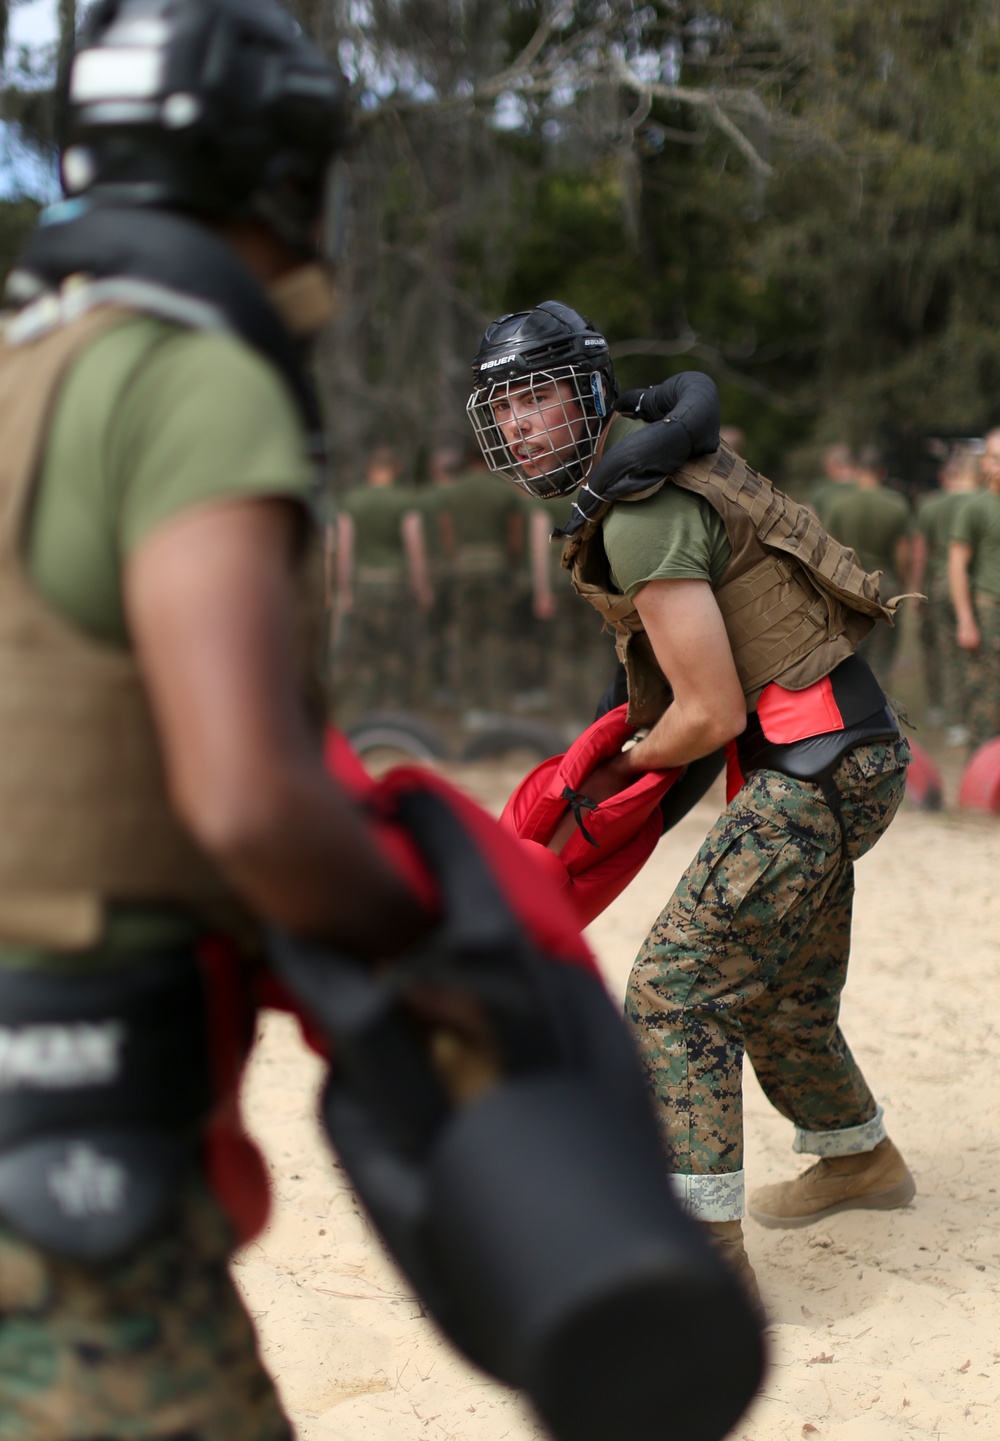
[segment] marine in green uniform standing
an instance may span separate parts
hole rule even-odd
[[[846,1208],[903,1206],[914,1194],[913,1178],[886,1133],[883,1114],[838,1028],[839,1003],[848,965],[855,860],[878,840],[902,802],[909,751],[878,682],[855,650],[872,625],[887,616],[874,578],[800,506],[783,496],[718,439],[718,397],[708,378],[689,373],[619,398],[606,340],[584,316],[552,300],[529,311],[502,317],[487,329],[474,364],[469,413],[488,462],[498,476],[533,494],[575,496],[566,556],[575,585],[613,629],[628,678],[629,718],[649,733],[592,775],[584,789],[598,805],[647,770],[685,765],[728,744],[729,801],[643,945],[630,978],[625,1006],[657,1106],[677,1190],[755,1290],[741,1234],[744,1205],[742,1063],[746,1051],[770,1100],[795,1126],[795,1148],[816,1162],[795,1180],[763,1188],[750,1198],[751,1215],[767,1227],[801,1226]],[[602,487],[596,472],[621,457],[613,482]]]
[[[427,619],[434,601],[429,560],[419,499],[415,489],[398,485],[401,464],[393,446],[379,445],[369,454],[364,484],[344,494],[336,518],[335,604],[342,633],[338,687],[344,706],[356,713],[382,706],[403,710],[416,703],[422,682],[419,661],[423,654]]]
[[[329,271],[317,259],[329,164],[341,137],[343,82],[283,9],[267,0],[114,0],[96,7],[71,69],[63,180],[72,200],[50,213],[12,272],[0,369],[4,444],[0,452],[0,780],[5,838],[0,851],[0,1018],[9,1056],[22,1057],[0,1095],[0,1426],[4,1441],[287,1441],[291,1434],[227,1267],[230,1253],[259,1175],[237,1121],[239,1071],[254,1032],[249,980],[259,918],[367,954],[393,949],[420,919],[353,803],[325,777],[320,748],[322,705],[313,653],[312,506],[318,409],[300,356],[307,334],[329,314]],[[231,1168],[212,1164],[220,1137],[251,1166],[224,1206],[214,1190]]]
[[[524,516],[517,499],[490,484],[481,462],[474,463],[450,485],[439,489],[434,507],[445,553],[449,557],[456,644],[456,665],[460,702],[466,711],[495,713],[507,710],[515,674],[513,656],[518,640],[515,630],[518,573],[524,549]]]
[[[417,490],[433,600],[428,615],[424,668],[430,701],[435,705],[452,707],[458,703],[459,693],[457,666],[457,625],[455,615],[453,561],[450,532],[442,528],[438,517],[446,495],[464,469],[462,449],[457,445],[446,443],[433,447],[428,459],[428,485]]]
[[[928,723],[946,726],[946,742],[955,747],[968,741],[967,717],[966,658],[956,640],[956,620],[948,583],[948,550],[954,523],[960,510],[979,489],[980,456],[970,451],[958,451],[949,456],[941,472],[941,490],[927,495],[918,508],[914,541],[913,589],[927,593],[920,614],[920,637],[923,660]]]
[[[823,476],[814,486],[807,501],[822,523],[826,526],[828,507],[844,493],[843,487],[853,487],[855,483],[856,469],[851,448],[842,442],[836,442],[826,447],[823,453]]]
[[[885,598],[899,594],[909,586],[913,524],[911,508],[904,495],[885,486],[886,469],[879,452],[873,447],[866,447],[858,454],[853,484],[823,502],[822,522],[828,533],[855,551],[864,569],[869,572],[881,572],[880,592]],[[899,632],[895,626],[879,625],[862,642],[859,649],[884,685],[888,682],[898,645]]]
[[[550,597],[541,603],[552,618],[536,622],[541,673],[548,694],[550,710],[559,717],[582,725],[593,713],[594,697],[600,695],[613,678],[615,667],[614,647],[611,638],[594,625],[590,607],[577,595],[559,562],[561,549],[551,538],[572,519],[572,501],[568,498],[545,500],[525,497],[533,574],[532,593],[538,616],[539,597]]]
[[[969,500],[953,522],[948,559],[950,591],[957,620],[956,640],[967,656],[968,715],[969,743],[974,750],[1000,733],[1000,430],[992,430],[986,437],[982,466],[985,491]]]

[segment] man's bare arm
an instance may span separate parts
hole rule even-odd
[[[429,558],[426,543],[423,518],[419,511],[412,510],[405,513],[401,522],[401,538],[407,562],[409,585],[421,608],[428,611],[433,603],[433,590],[431,582]]]
[[[908,585],[917,592],[921,589],[929,556],[929,551],[926,538],[922,532],[917,531],[914,533],[911,553],[912,563]]]
[[[353,610],[354,590],[354,563],[355,533],[353,519],[345,513],[339,513],[336,522],[336,538],[334,568],[335,574],[334,589],[335,603],[339,616],[347,615]]]
[[[972,556],[972,546],[962,541],[951,541],[949,545],[948,562],[949,590],[957,621],[957,643],[962,649],[976,650],[980,643],[980,635],[972,604],[969,568]]]
[[[359,954],[387,954],[399,950],[423,924],[419,908],[382,856],[362,814],[326,774],[300,698],[297,674],[292,556],[297,518],[291,505],[278,500],[241,500],[196,508],[159,527],[130,554],[125,573],[125,600],[128,622],[162,742],[170,794],[180,819],[258,915],[298,933],[326,937]]]
[[[649,735],[623,757],[632,771],[641,771],[682,765],[713,752],[740,733],[746,725],[745,701],[722,616],[708,581],[699,580],[653,580],[635,596],[635,603],[658,661],[673,690],[674,700]]]
[[[553,547],[550,536],[552,522],[544,511],[535,508],[530,515],[529,540],[529,565],[531,581],[533,615],[538,619],[549,620],[554,618],[556,610],[556,600],[553,592],[550,571]]]

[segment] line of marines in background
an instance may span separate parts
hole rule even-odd
[[[327,542],[333,605],[331,660],[345,721],[371,710],[451,709],[471,727],[493,715],[533,711],[585,724],[614,667],[614,649],[559,572],[559,553],[549,536],[567,520],[570,501],[539,501],[494,483],[470,437],[470,447],[444,446],[430,453],[427,485],[402,484],[403,462],[393,446],[379,444],[368,456],[363,483],[343,494]],[[923,592],[918,624],[927,726],[942,729],[947,745],[974,750],[1000,733],[1000,429],[945,449],[938,474],[939,486],[912,499],[889,478],[882,454],[875,448],[831,444],[823,453],[823,477],[805,497],[829,532],[854,549],[866,570],[883,572],[882,593]],[[860,648],[884,686],[890,683],[900,630],[879,625]],[[723,435],[737,451],[743,451],[743,433],[731,427]]]
[[[341,723],[369,710],[457,710],[470,728],[494,715],[551,711],[586,724],[615,669],[614,649],[558,570],[559,552],[550,542],[551,531],[569,519],[571,499],[543,503],[498,482],[488,473],[472,435],[467,448],[443,447],[431,452],[425,486],[401,485],[402,461],[392,446],[378,445],[368,456],[363,484],[344,494],[328,536],[328,570],[333,600],[332,661]]]

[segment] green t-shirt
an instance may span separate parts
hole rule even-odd
[[[615,585],[632,600],[649,581],[664,579],[698,579],[716,583],[731,558],[731,548],[723,521],[708,501],[669,482],[647,499],[617,503],[603,520],[603,540]]]
[[[437,489],[437,513],[445,512],[450,518],[457,548],[466,546],[495,545],[507,550],[511,517],[522,515],[522,497],[516,489],[492,476],[472,470],[454,483]]]
[[[401,577],[405,569],[405,550],[402,531],[403,518],[409,512],[420,509],[420,500],[416,491],[408,487],[384,487],[364,485],[345,493],[340,509],[353,520],[355,531],[354,559],[357,565],[397,570]]]
[[[309,504],[314,469],[307,457],[303,429],[292,396],[271,366],[236,338],[181,329],[153,318],[135,317],[97,339],[74,365],[58,396],[38,486],[27,548],[28,570],[39,591],[60,613],[88,633],[122,648],[129,646],[122,597],[122,566],[129,553],[158,527],[186,509],[229,496],[283,496]],[[185,942],[198,933],[197,921],[177,908],[136,906],[111,910],[103,943],[91,951],[64,953],[9,947],[0,950],[0,964],[86,968],[114,962],[139,947]]]
[[[136,317],[97,339],[74,366],[57,401],[36,498],[28,547],[28,568],[38,589],[60,612],[87,632],[122,646],[128,643],[122,599],[122,564],[133,548],[157,527],[189,507],[232,496],[289,496],[307,503],[313,478],[294,400],[270,365],[233,337],[183,330],[155,318]]]
[[[943,581],[947,573],[948,546],[958,513],[973,497],[972,493],[935,492],[928,495],[919,506],[916,523],[917,529],[926,542],[927,558],[925,577],[928,584]]]
[[[844,493],[829,502],[821,519],[828,532],[843,544],[854,549],[866,571],[896,572],[895,550],[898,541],[912,532],[912,515],[908,500],[898,492],[885,488],[867,489],[852,486],[843,488]]]
[[[853,483],[845,481],[840,482],[824,477],[816,482],[809,495],[809,504],[825,528],[829,530],[827,517],[831,506],[847,492],[854,492],[857,488]]]
[[[731,549],[722,519],[709,502],[667,481],[656,493],[642,500],[617,502],[602,521],[603,541],[614,584],[632,600],[649,581],[659,579],[702,579],[715,583],[731,558]],[[604,449],[605,455],[619,442],[644,427],[644,422],[617,415],[610,424]]]
[[[969,545],[972,549],[970,576],[973,589],[1000,598],[1000,496],[992,492],[984,492],[972,496],[956,517],[951,538]]]

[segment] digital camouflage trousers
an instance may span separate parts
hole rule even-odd
[[[966,652],[968,709],[968,721],[971,748],[975,749],[1000,734],[1000,598],[977,591],[974,601],[977,622],[980,633],[980,644],[976,651]]]
[[[966,725],[968,720],[967,656],[957,644],[955,615],[946,582],[938,581],[928,587],[929,598],[920,611],[920,639],[924,669],[925,691],[928,706],[941,709],[944,725],[951,726]]]
[[[253,1328],[228,1271],[231,1233],[222,1212],[199,1184],[191,1184],[172,1225],[121,1261],[98,1267],[52,1259],[5,1228],[0,1235],[0,1441],[257,1441],[290,1441],[292,1433],[259,1355]]]
[[[797,1149],[826,1153],[868,1149],[880,1139],[881,1114],[837,1024],[840,998],[847,972],[854,887],[853,864],[884,833],[903,797],[909,748],[903,740],[857,746],[839,762],[832,779],[841,801],[839,821],[819,786],[765,770],[754,772],[715,824],[644,943],[628,983],[626,1010],[655,1099],[674,1172],[697,1179],[739,1174],[738,1188],[714,1187],[718,1211],[706,1203],[714,1189],[694,1187],[692,1208],[709,1220],[741,1214],[743,1153],[742,1062],[745,1050],[769,1099],[798,1129]],[[850,1131],[841,1144],[822,1145],[824,1133]]]

